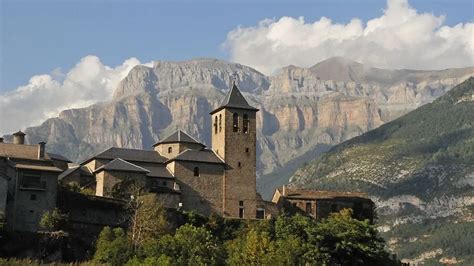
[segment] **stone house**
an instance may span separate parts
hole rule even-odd
[[[256,117],[257,109],[249,105],[235,84],[234,84],[219,107],[210,113],[212,121],[212,144],[210,148],[184,132],[179,130],[153,145],[153,150],[143,150],[112,147],[89,158],[80,163],[75,169],[69,169],[60,176],[63,183],[75,182],[84,186],[93,187],[97,196],[112,197],[124,181],[131,180],[143,182],[150,191],[155,192],[167,207],[177,208],[185,210],[194,210],[205,215],[213,213],[226,217],[246,219],[259,219],[267,217],[275,213],[272,203],[263,201],[256,189]],[[92,183],[80,179],[87,179],[93,176]]]
[[[20,131],[13,134],[13,143],[6,143],[0,137],[0,179],[5,181],[0,182],[0,209],[3,205],[7,229],[19,231],[37,231],[39,228],[39,222],[44,212],[54,209],[56,206],[57,182],[59,173],[61,173],[69,160],[59,155],[45,152],[45,143],[42,142],[36,145],[28,145],[24,143],[25,134]]]
[[[366,193],[356,192],[319,191],[315,190],[308,190],[288,188],[284,186],[281,188],[276,190],[272,199],[272,202],[276,204],[280,209],[284,209],[288,212],[298,212],[306,214],[318,220],[326,218],[332,213],[338,212],[345,208],[349,208],[353,210],[354,217],[361,220],[368,219],[373,223],[375,203],[370,199]]]

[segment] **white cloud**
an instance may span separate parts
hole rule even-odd
[[[474,66],[474,23],[462,23],[452,27],[444,25],[444,17],[426,13],[419,13],[409,5],[406,0],[389,0],[382,16],[368,21],[365,25],[360,19],[355,18],[346,24],[333,23],[329,18],[323,17],[312,23],[305,22],[303,17],[296,18],[288,17],[283,17],[278,20],[264,19],[255,27],[239,27],[229,32],[224,47],[230,51],[231,60],[253,67],[267,74],[271,74],[277,69],[291,64],[307,67],[333,56],[342,56],[371,65],[383,68],[440,69],[455,67]]]
[[[11,133],[19,129],[23,129],[29,126],[38,125],[46,119],[57,116],[63,110],[73,108],[79,108],[88,106],[101,101],[106,101],[112,98],[113,92],[120,80],[124,78],[132,68],[140,63],[139,59],[133,58],[125,60],[121,65],[114,67],[110,67],[103,64],[98,57],[89,55],[81,59],[68,73],[64,74],[59,68],[54,70],[49,74],[37,75],[32,77],[27,85],[21,86],[12,92],[8,92],[0,96],[0,135]],[[145,65],[151,65],[151,62]]]

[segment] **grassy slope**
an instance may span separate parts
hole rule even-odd
[[[470,78],[433,103],[425,105],[410,113],[367,133],[336,146],[328,153],[296,172],[293,178],[296,185],[331,189],[350,189],[364,190],[383,197],[387,197],[400,194],[414,194],[426,199],[443,194],[461,193],[468,192],[466,187],[457,185],[457,181],[462,177],[466,170],[472,170],[474,165],[474,102],[472,98],[474,91],[474,78]]]

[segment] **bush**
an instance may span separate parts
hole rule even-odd
[[[45,229],[53,231],[58,230],[64,229],[68,219],[68,216],[60,211],[57,207],[51,211],[48,211],[44,212],[41,218],[40,222],[40,226]]]

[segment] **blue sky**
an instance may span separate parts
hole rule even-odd
[[[355,16],[365,22],[372,18],[380,16],[386,5],[385,1],[337,1],[332,0],[318,1],[83,1],[11,1],[1,0],[1,61],[0,94],[27,83],[33,75],[50,72],[58,67],[66,71],[71,68],[85,55],[97,55],[105,65],[119,66],[126,58],[135,57],[142,62],[148,62],[155,59],[166,60],[183,60],[199,57],[214,57],[224,59],[231,59],[229,51],[222,48],[222,44],[226,39],[227,34],[238,26],[248,27],[256,25],[263,19],[268,18],[278,19],[284,16],[295,17],[303,16],[306,21],[314,21],[325,16],[338,23],[347,23]],[[409,4],[419,12],[428,12],[437,15],[446,15],[445,25],[453,26],[459,23],[472,22],[474,17],[473,0],[415,1],[411,0]]]

